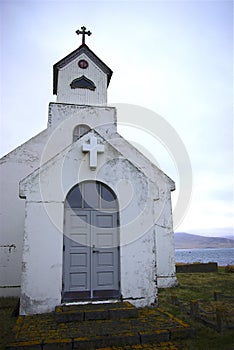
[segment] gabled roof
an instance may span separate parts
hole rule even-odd
[[[108,86],[111,79],[112,73],[113,73],[111,69],[92,51],[89,48],[86,44],[81,44],[76,50],[72,52],[64,58],[56,63],[53,67],[53,94],[57,94],[58,73],[59,69],[64,67],[79,56],[84,53],[104,72],[107,76],[107,86]]]
[[[157,177],[163,178],[168,185],[171,191],[175,191],[175,182],[158,167],[147,158],[144,154],[139,151],[131,144],[126,140],[117,132],[110,138],[106,138],[105,133],[99,133],[95,128],[91,130],[96,135],[100,137],[110,145],[114,149],[125,159],[141,172],[149,179],[154,183]],[[62,151],[50,159],[20,181],[20,187],[19,194],[20,198],[25,198],[25,189],[27,184],[32,184],[32,179],[40,175],[40,172],[50,166],[54,166],[55,163],[61,158],[65,156],[77,145],[81,143],[84,138],[88,134],[86,133],[73,143],[69,145]]]

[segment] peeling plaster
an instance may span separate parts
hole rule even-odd
[[[157,285],[171,285],[175,284],[173,261],[167,254],[173,254],[173,245],[169,237],[174,235],[172,231],[170,193],[174,185],[173,181],[167,177],[116,132],[116,108],[80,106],[58,103],[52,103],[49,107],[49,127],[47,132],[42,134],[31,141],[30,151],[25,150],[30,144],[25,144],[9,154],[9,159],[2,160],[4,165],[9,166],[8,161],[15,162],[13,178],[17,183],[22,179],[20,187],[20,194],[26,197],[26,201],[17,200],[17,208],[22,208],[26,202],[25,219],[25,229],[22,224],[22,216],[17,217],[16,221],[22,238],[24,230],[24,244],[22,270],[22,283],[21,310],[22,314],[46,312],[61,301],[63,208],[66,193],[80,180],[97,180],[108,184],[118,196],[121,208],[120,219],[121,254],[121,292],[124,299],[131,300],[137,306],[151,305],[157,297]],[[74,126],[87,120],[100,142],[105,143],[105,153],[98,156],[98,168],[92,173],[81,150],[81,144],[89,138],[88,133],[72,144],[72,131]],[[18,159],[22,155],[26,160],[27,169],[18,172],[19,167]],[[21,265],[21,252],[16,241],[19,256],[16,264]],[[49,290],[47,299],[43,293],[48,285]],[[133,236],[137,230],[141,233],[140,237]],[[57,227],[53,218],[60,218]],[[39,157],[42,153],[41,166],[39,170]],[[47,251],[47,247],[53,247],[53,253]],[[127,226],[131,220],[134,224],[131,228]],[[62,191],[58,191],[57,184],[62,186]],[[165,249],[165,239],[169,246]],[[38,249],[44,253],[39,255]],[[63,176],[59,177],[63,169]]]
[[[13,249],[14,251],[16,249],[16,245],[14,244],[10,244],[12,245],[0,245],[0,248],[8,248],[9,253],[11,253]]]
[[[53,305],[54,301],[52,303],[51,299],[47,298],[46,298],[42,300],[35,299],[23,293],[21,294],[20,303],[20,314],[22,315],[26,315],[45,312],[50,312],[54,310],[53,306],[52,307],[50,305],[52,304]]]

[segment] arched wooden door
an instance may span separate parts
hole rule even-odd
[[[63,302],[79,300],[91,300],[100,299],[119,298],[120,294],[119,240],[118,219],[118,205],[116,196],[110,188],[104,184],[99,182],[84,182],[71,189],[67,196],[65,203],[64,237],[63,256],[63,291],[62,296]]]

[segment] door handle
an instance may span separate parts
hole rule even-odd
[[[94,244],[92,247],[93,254],[94,253],[98,253],[100,251],[94,248],[96,248]]]

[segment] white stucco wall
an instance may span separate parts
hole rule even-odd
[[[107,183],[118,196],[121,210],[120,215],[121,229],[120,233],[121,245],[120,251],[121,261],[121,291],[124,299],[132,301],[137,306],[151,305],[157,296],[157,286],[170,286],[176,282],[175,276],[173,234],[172,230],[170,192],[175,187],[173,182],[116,132],[116,112],[114,107],[85,106],[51,103],[49,107],[48,128],[46,130],[1,159],[1,229],[1,245],[16,245],[11,249],[2,246],[0,258],[0,296],[19,295],[22,259],[22,245],[24,228],[25,200],[19,198],[19,181],[23,178],[28,177],[21,184],[20,195],[27,198],[25,226],[25,245],[23,263],[21,313],[33,313],[50,311],[61,299],[61,276],[62,272],[61,251],[61,236],[64,198],[72,186],[84,180],[98,180]],[[105,144],[105,152],[98,155],[98,167],[95,172],[89,169],[89,154],[84,154],[81,149],[81,142],[89,142],[89,134],[72,145],[72,132],[75,126],[84,123],[97,130],[99,142]],[[34,277],[39,276],[44,279],[40,287]],[[54,285],[45,292],[45,287],[50,279]],[[45,252],[44,257],[49,255],[40,266],[41,252]],[[43,164],[42,171],[34,170]]]
[[[156,235],[157,257],[157,288],[166,288],[178,285],[177,284],[177,281],[175,267],[175,262],[174,239],[174,235],[173,231],[167,228],[159,226],[156,226]]]
[[[42,313],[46,311],[52,311],[55,305],[59,305],[61,300],[61,295],[60,295],[62,279],[62,251],[63,237],[61,233],[49,218],[43,204],[39,202],[31,202],[26,205],[27,217],[25,223],[24,249],[23,254],[21,290],[21,310],[33,310],[33,313]],[[63,207],[62,203],[50,202],[49,206],[53,207],[52,210],[60,213],[61,221],[63,217]],[[45,303],[47,307],[45,310]]]
[[[157,302],[157,286],[156,281],[155,250],[154,233],[152,229],[135,241],[121,247],[121,290],[123,297],[123,299],[129,301],[137,307],[149,306]]]
[[[25,206],[25,201],[19,197],[19,181],[33,172],[33,171],[63,150],[72,143],[72,134],[75,126],[81,124],[87,124],[92,128],[97,128],[109,138],[116,130],[116,112],[115,108],[109,107],[103,107],[68,105],[52,103],[49,105],[48,122],[48,128],[0,159],[0,190],[1,190],[0,203],[0,296],[19,296],[20,294],[22,251],[24,228]]]
[[[54,133],[55,129],[62,129],[66,136],[67,134],[71,135],[74,127],[79,124],[88,124],[92,128],[105,128],[106,133],[111,135],[114,131],[116,132],[117,125],[117,121],[116,108],[108,106],[98,106],[80,105],[60,103],[49,103],[48,122],[48,128],[53,129]],[[67,145],[73,142],[71,136],[66,143]]]
[[[0,160],[0,190],[1,194],[0,199],[0,277],[0,296],[18,296],[20,293],[21,270],[22,252],[24,227],[25,203],[19,197],[19,181],[38,167],[40,163],[40,158],[44,144],[47,139],[47,132],[44,131],[38,135],[8,154]],[[8,246],[14,246],[11,248]]]
[[[124,300],[129,300],[138,307],[153,304],[157,298],[156,277],[156,246],[153,203],[155,199],[155,190],[156,184],[151,181],[138,168],[125,158],[103,138],[97,134],[99,142],[105,146],[105,152],[98,156],[98,165],[95,171],[89,168],[89,156],[82,153],[82,144],[89,141],[90,134],[87,134],[37,171],[21,182],[21,194],[27,197],[23,266],[21,304],[21,314],[29,314],[52,311],[61,301],[62,281],[62,245],[63,225],[63,206],[67,192],[76,184],[84,180],[95,180],[104,182],[110,186],[117,195],[120,208],[120,258],[121,292]],[[159,189],[163,186],[163,178],[158,178]],[[48,282],[50,284],[48,293],[44,291]],[[43,264],[39,263],[43,258]]]
[[[172,219],[171,196],[171,192],[169,186],[165,186],[163,193],[160,193],[160,197],[164,199],[166,205],[161,205],[158,200],[154,201],[154,209],[155,221],[156,223],[155,227],[157,254],[157,260],[156,264],[157,268],[157,288],[164,288],[171,287],[177,285],[177,281],[175,267],[175,253],[174,236]]]

